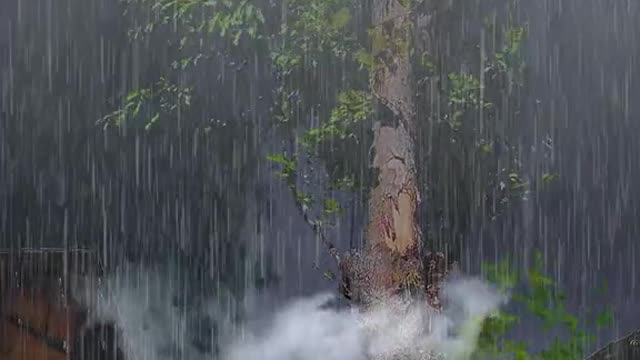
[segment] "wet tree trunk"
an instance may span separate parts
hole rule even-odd
[[[427,266],[425,271],[421,234],[417,217],[420,196],[417,181],[415,157],[416,125],[414,90],[410,52],[413,27],[410,1],[396,0],[373,0],[373,28],[371,33],[374,63],[370,76],[370,87],[378,104],[379,116],[374,125],[373,157],[372,166],[376,175],[376,183],[370,193],[366,247],[361,253],[353,254],[345,259],[342,270],[345,275],[345,291],[350,298],[357,303],[369,305],[403,294],[426,291],[429,304],[439,308],[436,284],[433,278],[433,265],[442,270],[443,257],[428,255],[431,266]]]

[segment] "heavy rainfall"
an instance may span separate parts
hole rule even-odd
[[[450,359],[640,360],[640,180],[640,105],[640,15],[640,0],[1,0],[0,6],[0,359],[315,360]]]

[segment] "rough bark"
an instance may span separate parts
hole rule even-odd
[[[414,90],[411,61],[409,52],[413,31],[412,15],[408,0],[373,0],[373,28],[372,32],[374,64],[370,77],[370,88],[381,110],[381,115],[374,125],[373,155],[372,166],[377,176],[377,183],[371,190],[369,204],[369,220],[367,230],[367,242],[363,251],[346,256],[342,264],[343,290],[347,296],[357,303],[368,305],[399,295],[426,291],[428,303],[439,309],[440,305],[437,295],[437,287],[445,268],[442,254],[422,254],[422,237],[417,219],[418,207],[421,201],[417,181],[415,157],[416,125]]]

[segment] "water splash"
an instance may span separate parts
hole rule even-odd
[[[267,327],[233,343],[224,360],[257,359],[271,360],[282,359],[325,360],[386,358],[399,354],[415,359],[426,358],[430,354],[440,354],[451,359],[465,359],[472,353],[478,337],[482,320],[508,300],[480,278],[458,278],[445,285],[443,294],[450,308],[443,313],[436,313],[423,304],[416,303],[406,304],[399,300],[389,302],[364,312],[356,310],[338,310],[322,305],[332,300],[333,294],[322,294],[295,301],[273,315],[273,321]]]
[[[436,313],[423,304],[406,304],[399,301],[393,301],[364,312],[354,308],[340,309],[329,305],[337,296],[331,293],[323,293],[290,302],[274,310],[261,308],[261,292],[252,294],[253,301],[237,302],[229,292],[221,291],[214,297],[195,305],[178,306],[172,298],[185,290],[165,272],[151,271],[136,267],[126,267],[112,276],[104,279],[99,287],[97,299],[90,301],[84,296],[85,305],[89,308],[94,322],[114,322],[121,333],[120,344],[130,360],[159,359],[184,359],[195,360],[212,358],[212,352],[204,352],[198,345],[199,330],[195,329],[202,318],[210,318],[215,321],[209,325],[219,331],[210,332],[209,345],[221,345],[219,358],[225,360],[362,360],[387,357],[392,354],[401,354],[416,358],[426,358],[429,353],[441,354],[450,359],[466,359],[472,352],[479,334],[482,320],[508,300],[481,279],[460,277],[452,280],[444,286],[443,294],[448,306],[444,313]],[[254,314],[239,323],[232,317],[239,309],[246,314]]]
[[[232,326],[237,303],[232,294],[222,288],[216,296],[206,301],[197,301],[187,304],[179,300],[187,291],[186,284],[177,280],[176,272],[165,269],[146,269],[136,265],[127,264],[97,283],[92,279],[85,279],[75,290],[74,296],[89,310],[88,326],[98,323],[114,323],[119,333],[118,344],[124,352],[128,360],[140,360],[153,359],[161,360],[184,359],[194,360],[209,359],[219,336],[215,330],[223,328],[229,330]]]

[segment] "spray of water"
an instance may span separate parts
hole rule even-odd
[[[179,307],[171,300],[180,287],[162,272],[133,268],[123,268],[123,270],[104,280],[98,289],[99,297],[93,300],[79,293],[91,312],[94,321],[115,323],[121,333],[120,344],[130,360],[161,359],[186,359],[190,360],[211,359],[211,353],[203,353],[194,340],[197,319],[204,317],[214,318],[219,332],[211,335],[209,342],[222,344],[219,356],[221,360],[362,360],[374,358],[385,358],[392,354],[402,354],[414,359],[427,358],[430,353],[442,354],[449,359],[465,359],[472,353],[480,330],[482,320],[507,300],[483,280],[472,278],[455,278],[445,285],[443,293],[448,307],[443,313],[435,313],[423,304],[408,304],[393,300],[365,312],[354,309],[338,309],[327,305],[335,295],[326,293],[293,301],[269,313],[252,312],[259,315],[261,321],[234,322],[231,315],[235,311],[234,306],[241,306],[230,294],[221,292],[214,298],[195,306]]]

